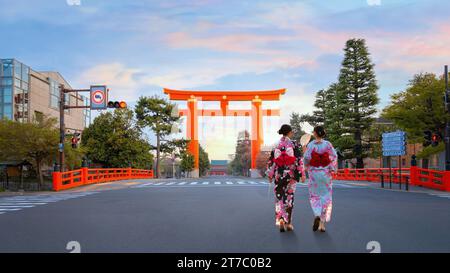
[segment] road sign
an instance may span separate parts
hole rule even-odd
[[[382,136],[382,148],[383,156],[401,156],[406,154],[406,133],[402,131],[394,131],[396,132],[383,133]]]
[[[90,90],[91,96],[91,109],[96,110],[107,109],[107,105],[108,95],[106,86],[91,86]]]

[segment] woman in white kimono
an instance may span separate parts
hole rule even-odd
[[[337,155],[335,149],[329,141],[322,139],[327,135],[324,129],[321,125],[314,128],[313,134],[316,139],[308,144],[304,156],[304,162],[309,178],[309,183],[308,183],[310,203],[314,214],[313,231],[321,230],[321,232],[325,232],[325,223],[330,221],[332,209],[332,172],[336,171],[337,167]]]

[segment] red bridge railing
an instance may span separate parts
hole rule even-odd
[[[355,169],[339,169],[332,177],[337,180],[354,180],[376,182],[381,182],[382,178],[386,182],[392,181],[394,183],[399,183],[401,178],[402,183],[404,183],[408,180],[409,185],[419,186],[444,191],[450,191],[450,171],[439,171],[419,168],[415,166],[408,168],[402,168],[401,171],[397,168],[392,168],[390,174],[389,168],[377,168]]]
[[[53,191],[59,191],[77,187],[85,185],[108,182],[112,181],[132,179],[148,179],[154,177],[153,170],[145,170],[128,168],[96,169],[83,168],[71,171],[63,172],[53,172]]]

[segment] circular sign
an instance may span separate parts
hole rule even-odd
[[[92,101],[97,104],[103,104],[105,100],[105,96],[104,91],[100,90],[97,90],[92,93]]]

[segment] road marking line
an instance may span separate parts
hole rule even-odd
[[[22,210],[18,208],[16,209],[1,209],[0,207],[0,211],[15,211]]]
[[[201,184],[205,185],[209,185],[209,182],[204,182]]]
[[[256,182],[252,181],[247,181],[248,183],[253,184],[258,184]]]
[[[179,183],[177,184],[179,185],[184,185],[188,182],[181,182]]]
[[[172,185],[176,183],[174,182],[170,182],[170,183],[165,184],[167,185]]]
[[[214,183],[214,184],[219,185],[221,185],[221,182],[217,182],[219,181],[215,182]]]
[[[0,209],[5,208],[31,208],[36,206],[15,206],[9,205],[3,206],[5,205],[0,205]]]
[[[245,184],[245,182],[241,181],[237,181],[237,183],[243,185],[241,184]]]
[[[190,185],[194,185],[198,184],[198,182],[191,182]]]
[[[234,184],[232,182],[228,181],[227,180],[226,184],[230,185]]]
[[[26,205],[24,206],[29,205],[45,205],[48,203],[0,203],[0,206],[7,206],[11,205],[9,206],[20,205]]]

